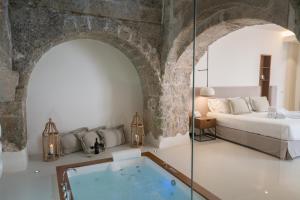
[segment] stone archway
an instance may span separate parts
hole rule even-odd
[[[231,32],[247,26],[272,23],[285,27],[295,32],[295,14],[293,8],[288,1],[275,2],[267,1],[253,1],[249,2],[237,1],[230,3],[223,1],[217,6],[207,5],[198,8],[197,25],[196,36],[196,63],[200,58],[204,54],[208,46],[213,42]],[[163,123],[164,137],[176,136],[178,134],[186,134],[188,131],[188,123],[190,91],[190,76],[192,72],[192,52],[193,30],[191,13],[183,12],[183,27],[174,39],[167,54],[161,59],[164,63],[163,78],[163,92],[160,103],[164,121]],[[283,8],[280,14],[275,10]]]
[[[151,9],[144,12],[145,4],[137,15],[133,17],[126,12],[122,13],[123,18],[113,13],[99,12],[95,10],[89,13],[83,5],[48,4],[44,2],[11,2],[9,16],[11,31],[7,31],[12,37],[12,50],[13,54],[12,69],[20,74],[19,83],[16,89],[15,101],[0,103],[0,118],[4,131],[3,139],[4,151],[17,151],[23,149],[26,145],[26,119],[25,106],[26,88],[32,67],[43,53],[55,45],[72,39],[87,38],[99,40],[111,44],[128,56],[136,67],[142,81],[144,96],[144,117],[148,133],[152,133],[156,139],[161,135],[165,137],[174,136],[179,133],[184,134],[188,131],[187,93],[189,89],[189,81],[191,69],[183,66],[190,65],[191,58],[189,54],[191,49],[188,48],[192,41],[192,1],[182,0],[164,0],[164,4],[161,9],[159,2],[157,7],[155,3],[147,4]],[[300,31],[299,16],[299,0],[203,0],[198,8],[197,29],[197,34],[200,41],[204,41],[197,54],[198,59],[207,45],[223,35],[244,26],[270,22],[288,28],[298,35]],[[153,19],[152,6],[155,6],[156,14]],[[140,20],[144,17],[151,20]],[[159,13],[163,13],[163,18]]]
[[[24,32],[15,35],[15,41],[20,43],[13,46],[14,55],[13,62],[13,68],[19,72],[19,82],[16,91],[15,101],[9,103],[3,106],[7,111],[8,116],[2,116],[2,124],[5,135],[3,135],[4,151],[19,151],[26,147],[27,140],[26,125],[26,105],[27,87],[30,75],[36,63],[45,52],[57,45],[64,42],[76,39],[92,39],[101,41],[109,44],[117,48],[128,57],[136,68],[141,80],[144,99],[144,118],[147,123],[145,129],[149,132],[161,133],[156,123],[158,110],[158,101],[161,89],[160,86],[160,62],[157,49],[139,32],[137,28],[121,21],[104,18],[99,18],[88,16],[71,16],[63,15],[61,20],[64,23],[58,23],[51,27],[47,27],[47,23],[42,22],[35,24],[31,22],[26,23],[14,24],[17,28],[28,30]]]

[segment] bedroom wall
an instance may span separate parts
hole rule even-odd
[[[297,67],[296,76],[295,92],[295,103],[294,110],[299,111],[300,111],[300,46],[298,43],[298,48],[299,50]]]
[[[282,32],[284,29],[275,25],[261,25],[255,26],[246,27],[231,33],[213,43],[209,47],[209,86],[259,86],[259,76],[260,54],[272,54],[271,85],[278,87],[277,94],[277,102],[278,106],[282,106],[284,103],[284,89],[285,75],[287,63],[287,45],[283,39]],[[196,71],[196,86],[206,86],[206,72],[202,72]],[[207,55],[205,54],[200,60],[197,65],[197,69],[201,69],[206,68],[206,62]]]
[[[27,104],[27,118],[28,148],[29,154],[37,154],[41,152],[41,134],[49,117],[53,119],[59,131],[63,132],[85,126],[92,128],[102,125],[111,126],[121,124],[126,124],[127,131],[133,115],[137,111],[141,113],[143,110],[143,102],[142,91],[139,77],[135,68],[125,55],[113,47],[107,44],[92,40],[74,40],[63,43],[49,50],[39,61],[33,71],[29,82]]]
[[[287,81],[285,87],[286,95],[284,103],[286,109],[290,110],[294,110],[295,106],[295,94],[296,90],[297,74],[299,50],[298,44],[293,43],[289,43],[288,46],[288,53],[287,66],[286,77],[285,77]]]
[[[285,107],[289,110],[296,111],[300,111],[300,44],[295,42],[290,42],[288,45],[288,52],[289,52],[288,56],[288,60],[286,78],[286,84]]]

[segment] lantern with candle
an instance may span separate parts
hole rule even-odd
[[[60,148],[60,139],[59,134],[56,127],[55,123],[53,122],[51,118],[50,118],[48,122],[46,123],[45,128],[42,135],[43,149],[43,160],[46,161],[52,161],[56,160],[60,157],[61,153]]]
[[[136,112],[133,118],[131,125],[131,143],[133,147],[143,146],[144,144],[144,127],[143,122],[141,118],[137,112]]]

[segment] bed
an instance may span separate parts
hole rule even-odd
[[[211,111],[208,115],[217,118],[217,137],[235,143],[260,151],[279,158],[283,160],[290,160],[300,156],[300,119],[292,119],[288,118],[282,119],[271,119],[267,117],[268,113],[266,112],[252,112],[248,114],[237,115],[220,113],[213,113]],[[261,88],[258,86],[251,86],[249,87],[214,87],[216,94],[215,98],[226,98],[239,97],[260,96]],[[269,100],[272,106],[276,106],[277,102],[277,88],[273,85],[270,89],[270,93]],[[205,109],[201,108],[195,108],[205,113]]]
[[[208,115],[217,118],[217,137],[236,143],[255,149],[260,151],[277,157],[281,159],[286,160],[293,159],[300,156],[300,119],[292,119],[288,118],[282,119],[269,119],[266,112],[260,113],[252,112],[252,113],[240,115],[236,115],[219,113],[208,113]]]

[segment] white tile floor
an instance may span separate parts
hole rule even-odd
[[[281,161],[277,159],[259,152],[220,140],[201,143],[195,142],[195,180],[212,192],[223,199],[228,200],[256,200],[265,199],[280,200],[284,199],[289,200],[300,199],[300,159],[289,161]],[[70,163],[110,157],[111,153],[108,151],[98,157],[88,158],[80,153],[69,155],[57,161],[50,163],[41,162],[39,158],[31,158],[27,171],[6,175],[0,180],[0,200],[53,200],[58,199],[55,169],[55,166]],[[190,145],[173,147],[168,149],[158,150],[157,155],[187,175],[190,176]],[[122,146],[113,150],[119,150],[129,148],[126,146]],[[153,151],[152,147],[146,147],[145,150]],[[34,170],[40,170],[40,174],[34,174]]]
[[[274,157],[237,145],[221,140],[211,142],[195,143],[195,156],[194,175],[196,181],[222,199],[229,200],[280,200],[284,199],[289,200],[300,200],[300,158],[290,161],[282,161]],[[190,152],[190,146],[183,146],[175,148],[159,151],[159,156],[183,172],[189,174]]]

